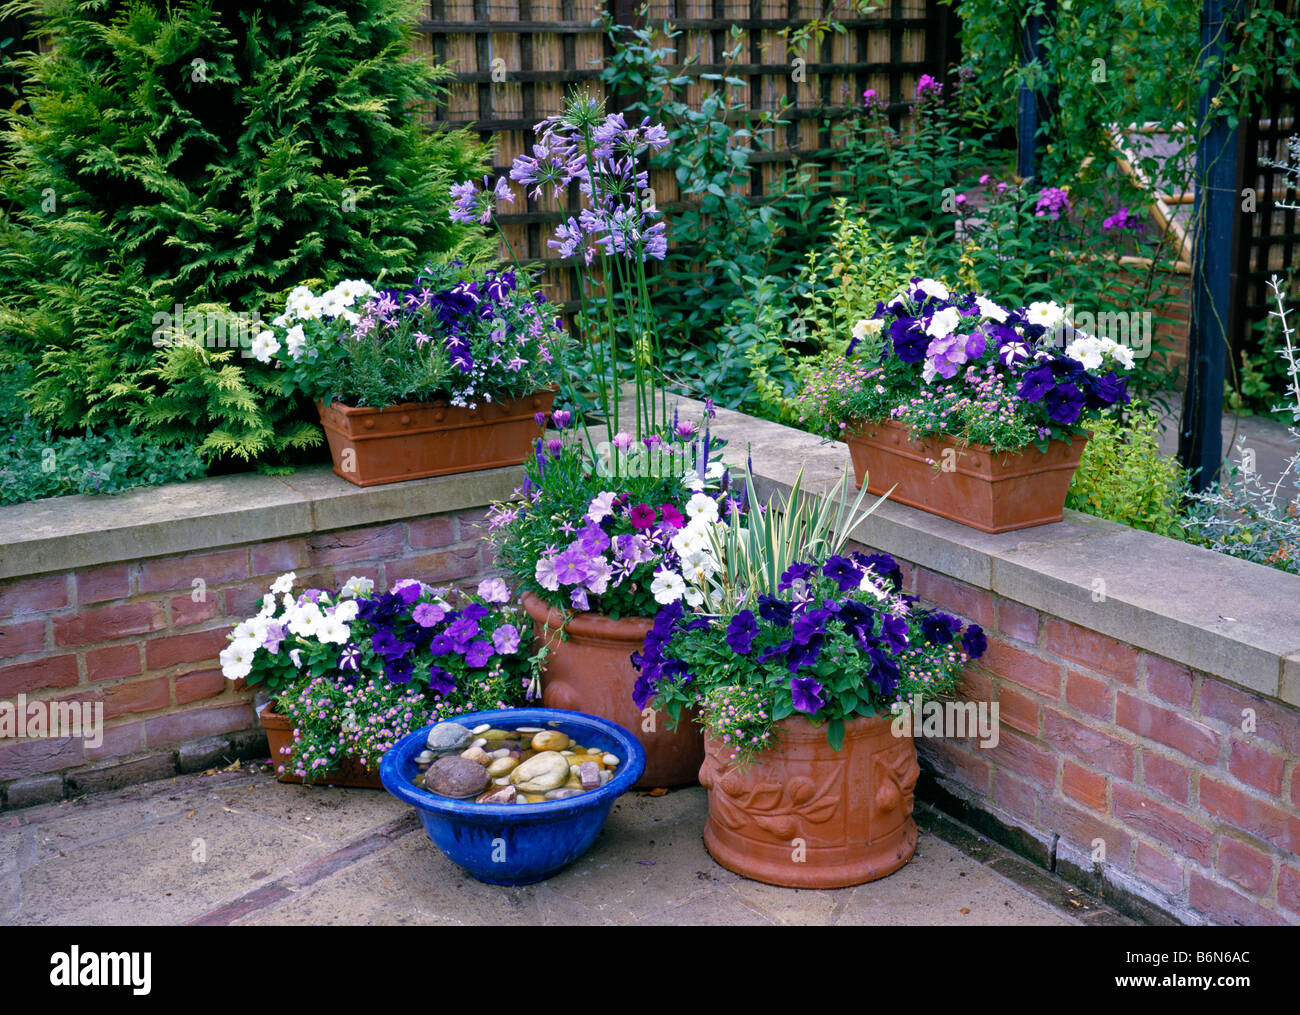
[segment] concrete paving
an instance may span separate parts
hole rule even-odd
[[[424,834],[412,809],[381,791],[279,785],[262,766],[248,764],[0,814],[0,925],[211,925],[594,924],[1028,925],[1111,924],[1131,922],[1063,882],[952,823],[922,807],[917,813],[922,832],[915,859],[894,875],[867,885],[832,891],[801,891],[777,888],[746,880],[713,863],[701,842],[708,798],[702,788],[622,797],[593,848],[569,869],[541,884],[510,889],[480,884],[441,855]],[[970,843],[969,855],[929,829]]]

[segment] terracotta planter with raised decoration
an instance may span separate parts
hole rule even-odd
[[[530,593],[523,594],[522,604],[533,620],[538,643],[551,645],[542,676],[543,704],[547,707],[583,712],[605,718],[623,727],[637,738],[647,753],[645,770],[636,788],[670,787],[695,784],[704,755],[703,737],[693,712],[684,713],[675,730],[670,732],[662,712],[646,718],[633,702],[633,688],[639,675],[631,663],[631,654],[642,649],[645,636],[653,624],[652,618],[612,618],[601,614],[581,613],[566,617]],[[563,627],[568,636],[562,640],[555,634]]]
[[[1069,443],[1053,439],[1045,453],[1032,446],[1019,452],[999,452],[980,444],[964,445],[947,438],[914,441],[905,426],[891,421],[864,424],[846,434],[858,486],[866,479],[868,492],[881,495],[891,491],[889,499],[987,532],[997,533],[1061,521],[1067,492],[1088,438],[1079,435]]]
[[[841,750],[837,752],[827,742],[825,725],[816,726],[797,715],[776,725],[777,744],[741,771],[731,762],[732,748],[706,737],[706,755],[699,781],[709,789],[709,814],[703,839],[709,852],[721,866],[752,880],[792,888],[837,888],[865,883],[895,872],[910,860],[917,845],[917,829],[912,816],[914,789],[919,773],[913,739],[893,736],[890,718],[863,717],[847,721]]]
[[[355,485],[368,486],[449,474],[518,465],[531,453],[533,441],[543,433],[534,418],[537,412],[550,413],[556,391],[547,389],[525,397],[503,402],[481,402],[476,409],[451,406],[444,402],[410,403],[382,408],[354,407],[338,403],[316,403],[332,455],[334,472]]]
[[[267,735],[272,766],[279,782],[301,784],[305,781],[288,770],[291,760],[294,727],[292,719],[272,711],[273,706],[269,705],[259,711],[260,722]],[[379,789],[384,789],[378,771],[371,770],[350,757],[344,757],[335,769],[313,779],[311,785]]]

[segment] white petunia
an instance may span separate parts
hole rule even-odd
[[[352,576],[345,582],[340,591],[341,596],[353,597],[369,595],[373,590],[375,584],[373,580],[366,577]]]
[[[920,280],[916,286],[929,296],[945,300],[949,298],[950,292],[948,288],[941,282],[937,280],[927,278]]]
[[[270,592],[274,594],[281,594],[290,592],[296,579],[296,572],[291,571],[281,575],[274,581],[270,587]]]
[[[269,593],[261,599],[261,608],[258,617],[269,618],[273,616],[277,608],[277,603],[274,595]]]
[[[952,334],[960,324],[961,317],[959,311],[953,307],[949,307],[932,315],[926,327],[926,333],[933,337],[942,338]]]
[[[686,513],[693,522],[708,523],[716,522],[719,516],[717,502],[711,497],[703,493],[695,493],[690,497],[685,506]]]
[[[685,583],[681,575],[662,567],[655,575],[651,588],[652,594],[658,603],[665,605],[675,602],[683,596],[687,591]]]
[[[853,337],[860,341],[864,340],[866,337],[880,334],[883,327],[883,320],[877,319],[862,319],[855,324],[852,333]]]
[[[1069,343],[1064,350],[1066,356],[1079,362],[1088,370],[1095,370],[1101,367],[1103,363],[1103,349],[1102,344],[1096,337],[1086,337],[1081,339],[1077,339]]]
[[[702,526],[691,524],[675,534],[670,542],[672,547],[682,559],[688,559],[706,550],[710,546],[706,532]]]
[[[250,674],[253,660],[258,647],[257,643],[250,639],[240,638],[230,642],[219,654],[219,659],[224,677],[233,680],[245,678]]]
[[[256,334],[252,342],[250,351],[255,359],[262,363],[269,363],[281,346],[274,333],[268,329]]]
[[[317,636],[321,642],[329,644],[343,644],[347,642],[350,636],[350,628],[338,615],[324,617],[319,626]]]
[[[982,315],[1001,323],[1005,323],[1008,315],[1006,310],[995,303],[982,296],[976,296],[976,302],[977,308]]]
[[[301,325],[295,325],[286,332],[285,347],[290,356],[296,360],[301,357],[306,341],[305,334]]]
[[[321,626],[325,619],[325,615],[315,604],[308,602],[293,611],[288,623],[288,630],[293,634],[306,639],[317,636]]]
[[[348,623],[356,619],[359,611],[359,605],[355,599],[346,599],[338,604],[334,609],[332,616],[346,623]]]
[[[1064,320],[1064,309],[1053,301],[1035,301],[1030,304],[1027,310],[1026,317],[1029,323],[1049,328],[1054,327]]]

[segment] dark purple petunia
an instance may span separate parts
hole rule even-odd
[[[1023,400],[1031,402],[1036,402],[1042,400],[1055,384],[1055,376],[1049,364],[1042,363],[1026,372],[1017,391],[1017,396]]]
[[[860,584],[862,576],[861,572],[855,563],[847,557],[835,555],[828,558],[822,569],[822,574],[836,582],[840,592],[846,592],[857,588]]]
[[[829,611],[822,609],[812,609],[806,611],[795,618],[792,628],[792,640],[797,645],[808,645],[825,636],[826,624],[830,616]]]
[[[865,555],[860,553],[855,553],[852,559],[864,570],[870,567],[875,575],[885,580],[896,590],[900,589],[902,585],[902,575],[901,568],[893,557],[885,553],[874,553]]]
[[[896,653],[903,651],[909,645],[909,631],[907,621],[903,618],[891,614],[884,616],[882,623],[882,636],[888,644],[891,650]]]
[[[454,643],[452,639],[445,634],[439,634],[432,639],[429,647],[432,656],[437,657],[445,655],[454,651]]]
[[[968,656],[973,659],[981,658],[987,648],[987,639],[981,627],[975,624],[970,624],[962,636],[962,645]]]
[[[651,682],[643,672],[637,679],[634,684],[632,695],[635,704],[638,710],[643,710],[647,707],[654,696],[655,690]]]
[[[793,677],[790,684],[794,708],[805,713],[815,713],[825,706],[826,702],[823,696],[823,685],[813,677]]]
[[[777,589],[784,591],[792,587],[795,581],[806,581],[816,570],[816,565],[808,563],[794,563],[782,575]]]
[[[466,619],[472,621],[479,621],[489,617],[489,612],[487,608],[481,604],[477,603],[471,603],[462,611],[461,616]]]
[[[901,316],[889,326],[890,336],[895,356],[902,362],[912,364],[924,362],[931,337],[926,334],[919,320]]]
[[[876,685],[881,694],[888,695],[894,693],[897,687],[899,672],[898,665],[894,659],[879,649],[873,648],[867,653],[873,664],[868,676],[871,681]]]
[[[436,665],[430,665],[429,674],[429,691],[437,695],[445,696],[453,692],[456,688],[455,680],[449,672]]]
[[[371,635],[371,643],[373,652],[385,660],[392,661],[401,659],[414,645],[395,636],[391,630],[381,628]]]
[[[725,639],[728,647],[738,654],[747,655],[752,649],[754,640],[758,632],[758,625],[752,611],[746,609],[739,612],[729,622]]]
[[[1062,425],[1072,425],[1080,419],[1085,405],[1085,395],[1074,383],[1062,382],[1051,388],[1042,399],[1050,420]]]
[[[1088,400],[1091,407],[1102,408],[1122,402],[1127,404],[1129,400],[1126,390],[1126,381],[1112,372],[1100,377],[1089,377]]]
[[[811,666],[817,663],[825,638],[824,634],[817,634],[810,636],[807,642],[803,644],[792,642],[786,654],[786,662],[788,671],[792,674],[796,673],[802,666]]]
[[[791,624],[793,609],[792,604],[777,597],[761,593],[758,598],[758,611],[761,618],[777,626],[783,627]]]
[[[455,652],[462,654],[467,650],[470,640],[479,633],[479,626],[478,621],[462,616],[449,625],[446,632],[447,636],[451,638]]]
[[[929,643],[935,645],[944,645],[950,643],[961,628],[961,622],[957,618],[942,612],[936,612],[922,619],[922,633]]]
[[[875,611],[865,604],[854,600],[846,600],[842,605],[838,616],[846,631],[861,643],[871,636],[874,627]]]
[[[772,659],[783,656],[788,652],[792,645],[791,641],[785,641],[761,651],[756,658],[756,662],[761,664],[769,661]]]
[[[394,659],[390,658],[385,661],[383,668],[385,676],[391,684],[404,684],[409,682],[413,675],[413,661],[408,658],[400,658]]]

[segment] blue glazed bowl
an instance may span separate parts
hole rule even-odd
[[[632,734],[608,720],[580,712],[541,708],[521,708],[476,712],[453,717],[452,721],[471,728],[486,723],[505,729],[530,726],[559,730],[586,747],[598,747],[621,758],[620,766],[606,786],[567,799],[529,804],[482,804],[440,796],[412,784],[418,770],[414,760],[426,747],[430,726],[406,736],[385,754],[379,767],[382,784],[393,796],[414,806],[432,842],[444,855],[482,882],[501,885],[524,885],[544,880],[571,864],[589,848],[602,828],[614,801],[640,779],[645,767],[644,749]]]

